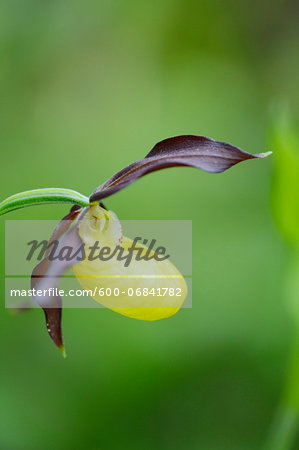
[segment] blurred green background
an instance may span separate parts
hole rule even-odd
[[[65,310],[62,318],[68,358],[64,361],[47,335],[42,311],[34,310],[20,316],[4,309],[4,219],[1,219],[1,262],[2,296],[0,336],[1,360],[0,383],[0,448],[5,450],[42,449],[238,449],[261,449],[281,397],[293,331],[284,300],[284,282],[288,253],[273,223],[270,206],[272,159],[245,162],[220,175],[211,175],[194,169],[178,168],[152,174],[107,200],[105,206],[115,211],[120,219],[193,219],[193,308],[182,310],[171,319],[150,323],[131,320],[108,310]],[[167,137],[182,134],[198,134],[229,142],[253,153],[270,150],[267,135],[270,108],[273,101],[283,98],[298,106],[299,59],[298,3],[294,1],[183,0],[142,2],[138,1],[79,1],[1,0],[0,5],[0,79],[1,199],[20,191],[42,187],[67,187],[88,194],[116,171],[145,155],[156,142]],[[10,214],[9,219],[59,219],[68,212],[68,206],[61,205],[30,208]]]

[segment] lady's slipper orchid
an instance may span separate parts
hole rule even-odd
[[[111,248],[117,247],[123,252],[127,252],[132,244],[131,240],[123,236],[120,222],[114,213],[105,209],[101,201],[122,189],[148,173],[169,167],[186,166],[198,168],[211,173],[220,173],[238,163],[246,160],[267,157],[271,152],[252,155],[227,143],[200,136],[184,135],[164,140],[155,145],[145,158],[129,165],[117,173],[93,191],[89,199],[75,191],[54,188],[29,191],[11,197],[0,203],[0,215],[16,209],[35,204],[62,202],[74,204],[69,214],[58,224],[49,241],[50,244],[58,240],[60,245],[66,245],[70,247],[80,247],[84,250],[91,247],[97,241]],[[115,258],[108,261],[84,258],[80,261],[70,258],[59,261],[50,259],[48,246],[44,259],[33,270],[31,280],[32,286],[41,289],[56,287],[57,281],[69,266],[83,288],[94,292],[93,298],[105,306],[126,316],[138,319],[151,321],[169,317],[176,313],[183,303],[187,295],[187,287],[183,277],[169,260],[157,261],[153,251],[149,251],[144,245],[139,244],[137,250],[141,256],[148,252],[151,259],[145,263],[143,259],[134,260],[127,267]],[[62,302],[60,296],[35,299],[45,312],[48,333],[56,345],[64,352],[61,328],[61,316]],[[122,297],[122,305],[119,304],[119,297],[103,297],[96,288],[105,288],[111,280],[113,276],[113,282],[126,292],[133,282],[135,289],[167,287],[179,289],[182,296],[130,296]]]

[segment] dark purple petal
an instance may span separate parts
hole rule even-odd
[[[143,159],[133,163],[115,174],[107,181],[96,189],[89,198],[91,202],[100,200],[107,197],[124,188],[146,174],[159,170],[171,167],[184,166],[188,166],[198,168],[211,173],[220,173],[240,162],[249,159],[262,158],[268,155],[268,153],[257,154],[253,155],[227,143],[216,141],[212,139],[201,136],[184,135],[163,140],[154,146],[147,156]]]
[[[72,261],[50,261],[49,256],[51,248],[48,246],[45,257],[33,270],[31,278],[31,288],[42,289],[42,290],[57,286],[58,279],[70,265],[74,265]],[[59,348],[63,355],[65,355],[61,327],[62,301],[59,295],[48,298],[35,298],[35,301],[41,306],[44,311],[46,320],[46,324],[48,332],[55,345]],[[76,205],[71,210],[71,212],[60,221],[53,233],[49,241],[49,245],[54,241],[59,241],[60,244],[74,246],[82,243],[79,237],[76,229],[72,229],[68,232],[69,227],[78,216],[81,208]]]

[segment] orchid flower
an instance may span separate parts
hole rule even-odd
[[[44,259],[33,269],[30,286],[42,289],[56,286],[59,278],[70,266],[77,279],[84,289],[92,289],[100,283],[104,288],[108,283],[105,274],[115,275],[122,287],[127,284],[130,277],[134,277],[134,286],[142,288],[150,273],[151,286],[169,286],[179,288],[183,294],[179,297],[167,296],[159,297],[148,297],[132,296],[124,303],[125,307],[121,308],[114,297],[103,297],[98,293],[93,296],[94,300],[115,311],[132,318],[151,321],[170,317],[179,310],[187,295],[187,287],[183,277],[173,264],[168,260],[157,262],[154,258],[146,265],[141,261],[134,261],[128,268],[114,260],[105,265],[100,259],[91,260],[85,259],[78,262],[73,259],[58,261],[49,259],[50,244],[58,240],[61,245],[90,247],[96,241],[103,242],[112,247],[117,245],[123,250],[127,250],[131,244],[131,240],[123,236],[121,225],[115,213],[106,209],[101,201],[123,189],[148,173],[171,167],[185,166],[198,168],[211,173],[220,173],[240,162],[251,159],[264,158],[271,153],[250,154],[233,145],[201,136],[183,135],[163,140],[156,144],[146,157],[133,163],[116,173],[92,192],[89,198],[72,190],[53,188],[28,191],[12,196],[0,203],[0,215],[24,207],[39,204],[64,202],[73,204],[71,211],[59,223],[52,234]],[[61,327],[62,298],[58,295],[35,299],[44,310],[48,334],[64,355],[64,348]],[[139,244],[139,251],[143,254],[149,250],[144,246]]]

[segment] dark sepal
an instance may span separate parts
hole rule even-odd
[[[94,190],[90,197],[90,202],[98,201],[111,195],[126,187],[141,177],[151,172],[171,167],[184,166],[188,166],[198,168],[211,173],[219,173],[224,171],[238,163],[250,159],[261,158],[268,156],[269,152],[254,155],[246,152],[230,144],[213,140],[202,136],[183,135],[163,140],[155,145],[145,158],[131,164],[115,174],[103,184]]]

